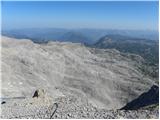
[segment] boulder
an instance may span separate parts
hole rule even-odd
[[[46,91],[43,89],[39,89],[35,91],[33,97],[33,98],[37,97],[38,98],[45,98],[46,94]]]
[[[1,104],[5,104],[7,102],[3,101],[2,100]]]

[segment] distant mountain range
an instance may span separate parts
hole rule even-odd
[[[88,37],[79,32],[76,32],[72,31],[70,32],[64,33],[63,35],[59,37],[59,41],[69,42],[73,42],[74,44],[74,42],[83,43],[92,43],[91,39]]]
[[[97,42],[93,45],[98,48],[104,48],[102,49],[109,48],[113,48],[118,50],[122,52],[132,53],[137,54],[141,56],[145,59],[151,63],[158,63],[159,59],[158,60],[159,51],[158,47],[159,45],[158,41],[153,41],[146,39],[137,38],[131,37],[120,35],[115,35],[111,34],[113,35],[107,35],[103,37]]]
[[[28,28],[26,29],[22,29],[6,30],[2,30],[2,35],[19,39],[23,39],[25,38],[33,40],[35,42],[42,43],[40,42],[55,41],[64,41],[78,43],[90,44],[94,44],[96,42],[101,38],[106,35],[112,34],[116,34],[128,36],[140,38],[153,40],[157,40],[158,42],[158,31],[149,31],[131,30],[121,30],[103,29],[70,29],[52,28],[43,28],[45,29],[39,28]]]

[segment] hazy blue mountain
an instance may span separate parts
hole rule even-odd
[[[27,38],[28,40],[28,38],[36,42],[52,40],[56,40],[66,32],[66,30],[65,29],[61,29],[53,28],[55,29],[49,28],[45,29],[39,28],[40,29],[36,28],[32,28],[34,29],[22,29],[8,30],[2,31],[2,35],[9,36],[7,37],[12,37],[20,39]]]
[[[71,31],[66,33],[57,39],[60,41],[66,41],[76,43],[82,43],[87,44],[88,43],[92,43],[91,38],[90,38],[79,32],[77,32]]]
[[[57,41],[64,41],[77,42],[89,44],[93,44],[99,40],[101,38],[106,35],[113,34],[125,35],[133,37],[142,38],[153,40],[157,40],[158,42],[158,32],[156,31],[150,31],[132,30],[122,30],[104,29],[72,29],[54,28],[25,28],[27,29],[22,29],[6,30],[2,30],[2,35],[16,38],[21,39],[25,38],[33,40],[35,42],[44,42],[52,40],[52,41],[56,40]]]
[[[144,30],[124,30],[108,29],[79,29],[76,31],[78,31],[86,35],[91,37],[93,40],[95,42],[101,38],[102,37],[106,35],[113,34],[117,34],[125,36],[135,37],[137,38],[141,38],[153,40],[158,40],[159,38],[159,33],[158,31]]]
[[[91,38],[88,37],[84,35],[80,32],[73,31],[68,29],[61,29],[53,28],[43,29],[39,29],[33,28],[35,29],[22,29],[12,30],[2,31],[2,35],[10,37],[12,37],[20,39],[24,39],[24,38],[33,40],[35,42],[53,41],[65,41],[72,42],[85,43],[89,44],[92,43]]]

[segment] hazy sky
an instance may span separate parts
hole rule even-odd
[[[145,1],[137,2],[139,1],[127,2],[119,2],[113,1],[115,2],[108,1],[98,2],[87,2],[83,1],[79,2],[58,2],[54,1],[46,2],[35,2],[31,1],[25,2],[24,1],[18,2],[12,2],[7,1],[2,3],[2,28],[8,29],[19,28],[28,28],[39,27],[41,28],[46,27],[69,28],[101,28],[124,29],[143,29],[158,30],[158,2],[154,1]]]

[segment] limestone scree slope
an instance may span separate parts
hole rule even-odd
[[[51,42],[44,44],[37,44],[25,39],[19,40],[2,36],[2,93],[1,98],[26,97],[31,97],[35,90],[42,88],[46,90],[50,97],[56,98],[68,95],[82,96],[87,99],[89,103],[96,107],[100,108],[111,109],[118,109],[122,107],[127,103],[138,97],[141,93],[148,91],[153,84],[155,84],[153,80],[146,76],[144,76],[138,67],[143,64],[143,59],[139,56],[132,54],[125,54],[113,49],[97,49],[86,47],[82,44],[66,42]]]

